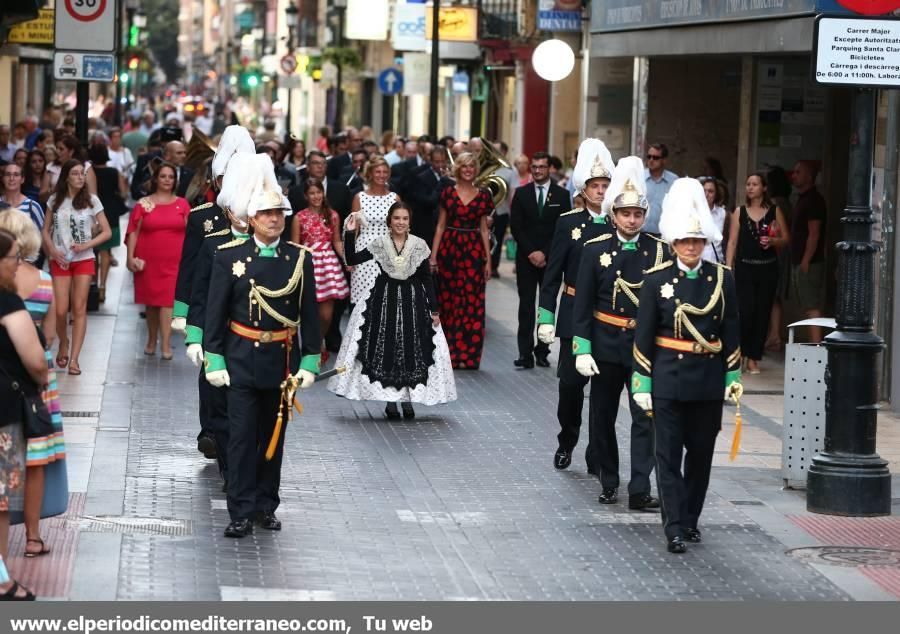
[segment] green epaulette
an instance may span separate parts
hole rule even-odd
[[[596,237],[584,242],[583,247],[593,243],[599,243],[612,238],[614,234],[607,233]]]
[[[673,265],[673,260],[668,260],[664,262],[644,271],[645,275],[663,270]]]
[[[246,239],[240,238],[236,239],[228,242],[218,246],[217,249],[222,250],[238,246],[246,243]],[[230,231],[230,228],[227,230]]]
[[[194,207],[190,210],[191,213],[212,207],[214,203],[210,202],[207,202]]]
[[[584,209],[582,208],[575,208],[567,212],[560,214],[560,217],[566,216],[579,213],[584,211]]]
[[[313,251],[311,248],[291,241],[286,241],[286,243],[299,248],[308,252],[312,253]]]

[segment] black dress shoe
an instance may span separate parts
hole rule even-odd
[[[548,355],[535,355],[535,364],[539,367],[550,367],[550,363],[548,359]]]
[[[267,530],[278,531],[282,530],[282,523],[276,516],[274,512],[258,512],[256,518],[256,522],[263,528]]]
[[[401,420],[401,415],[397,407],[397,404],[393,402],[388,402],[384,411],[385,417],[389,420]]]
[[[571,452],[560,447],[555,453],[554,458],[554,467],[559,470],[565,469],[570,466],[572,458]]]
[[[698,529],[694,528],[689,528],[684,530],[685,536],[686,541],[693,543],[702,543],[702,538],[701,533]]]
[[[227,526],[224,532],[224,536],[232,538],[242,538],[253,533],[253,523],[248,519],[234,520]]]
[[[530,357],[520,357],[514,361],[514,366],[524,369],[532,369],[534,366],[534,358],[529,356]]]
[[[402,415],[404,419],[415,419],[415,412],[411,403],[409,402],[401,402]]]
[[[217,449],[215,439],[211,433],[205,433],[199,437],[197,443],[197,448],[199,452],[203,454],[206,459],[217,459]]]
[[[611,487],[604,487],[598,499],[600,504],[606,504],[604,505],[614,504],[618,501],[617,488]]]
[[[667,548],[668,552],[674,554],[683,554],[687,552],[687,546],[682,537],[677,536],[668,541]]]
[[[648,511],[656,511],[659,507],[659,500],[648,493],[629,495],[629,510]]]

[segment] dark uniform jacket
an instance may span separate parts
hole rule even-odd
[[[189,215],[182,247],[181,259],[176,283],[173,316],[183,318],[187,317],[194,277],[196,260],[204,241],[205,236],[217,233],[223,234],[230,233],[230,224],[224,212],[214,203],[208,202],[193,208]]]
[[[636,248],[632,250],[626,249],[616,233],[608,233],[584,243],[576,286],[578,291],[575,297],[573,318],[574,324],[573,333],[574,337],[589,341],[594,360],[631,368],[635,320],[637,316],[639,295],[643,283],[644,271],[660,264],[669,258],[669,249],[667,244],[647,234],[640,234],[635,242]],[[595,313],[603,313],[628,320],[626,326],[616,326],[596,319]]]
[[[637,385],[650,376],[652,397],[684,401],[723,400],[727,373],[739,374],[741,360],[739,323],[734,279],[731,271],[724,266],[703,262],[695,279],[691,279],[671,260],[647,272],[641,291],[633,353],[633,392],[647,391]],[[657,336],[690,340],[701,354],[673,350],[656,345]]]
[[[576,288],[577,278],[584,242],[602,235],[615,232],[611,222],[606,216],[598,217],[596,222],[588,210],[578,208],[560,215],[555,227],[552,243],[539,298],[539,309],[538,324],[554,324],[553,317],[557,307],[557,297],[562,284]],[[572,316],[575,296],[564,292],[560,301],[559,314],[555,320],[556,326],[556,336],[564,338],[573,337],[573,321]]]
[[[519,257],[527,259],[528,255],[535,251],[542,251],[546,257],[550,250],[556,224],[561,214],[566,213],[571,205],[568,191],[549,180],[544,186],[545,196],[543,210],[539,212],[536,186],[533,182],[517,188],[514,192],[510,206],[510,228],[517,245],[517,253]]]
[[[203,343],[203,330],[205,326],[206,305],[215,256],[218,251],[218,247],[238,239],[230,227],[225,230],[209,234],[205,239],[196,261],[190,301],[187,317],[186,337],[185,341],[186,345]],[[244,239],[250,239],[249,235]]]
[[[206,308],[204,338],[207,373],[220,368],[223,361],[229,373],[230,385],[262,389],[277,389],[288,373],[295,374],[299,366],[317,373],[321,339],[311,250],[283,240],[275,246],[275,257],[263,257],[254,239],[244,240],[235,240],[220,247],[215,257]],[[228,324],[232,321],[257,330],[272,331],[282,330],[299,321],[299,332],[292,339],[289,350],[285,342],[270,342],[252,341],[231,331]]]

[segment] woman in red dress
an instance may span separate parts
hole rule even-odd
[[[182,244],[190,207],[187,201],[173,194],[177,185],[176,167],[163,161],[156,170],[151,179],[150,194],[138,201],[131,214],[126,236],[128,269],[134,273],[135,303],[146,305],[148,338],[143,352],[150,357],[155,354],[158,337],[161,337],[162,360],[172,360],[172,352],[170,343],[172,311],[176,281],[181,255]]]
[[[349,289],[339,257],[343,259],[343,244],[340,233],[340,219],[338,213],[327,206],[323,184],[320,180],[310,177],[305,181],[304,192],[309,207],[299,212],[291,227],[291,241],[309,247],[313,252],[313,261],[316,290],[322,336],[329,330],[333,315],[334,301],[349,297]],[[327,359],[327,352],[323,346],[322,363]]]
[[[490,251],[488,219],[494,208],[491,196],[487,190],[476,187],[474,181],[478,172],[478,164],[474,154],[465,151],[455,160],[454,173],[457,184],[446,188],[441,194],[438,220],[431,257],[431,266],[436,273],[435,280],[442,324],[448,342],[452,366],[459,369],[479,369],[484,337],[485,315],[485,285],[491,274]]]

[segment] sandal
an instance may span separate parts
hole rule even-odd
[[[17,582],[13,580],[11,588],[6,592],[0,595],[0,601],[34,601],[36,598],[35,594],[27,588],[21,585]],[[20,588],[27,594],[18,597],[17,594]]]
[[[175,356],[171,353],[167,354],[166,353],[162,353],[160,358],[164,361],[169,361],[173,360],[173,356]]]
[[[64,368],[68,365],[69,357],[65,355],[60,351],[56,358],[56,366],[59,368]]]
[[[80,367],[77,362],[73,362],[73,363],[69,365],[68,374],[73,376],[77,376],[82,374]]]
[[[45,543],[42,539],[38,538],[39,539],[26,539],[26,550],[23,557],[29,558],[33,558],[49,554],[51,551],[49,547]],[[35,552],[31,552],[27,551],[27,543],[39,543],[41,546],[41,550]]]
[[[150,349],[149,351],[147,347],[145,347],[143,353],[144,351],[144,355],[149,356],[154,356],[156,352],[155,347],[151,350]]]

